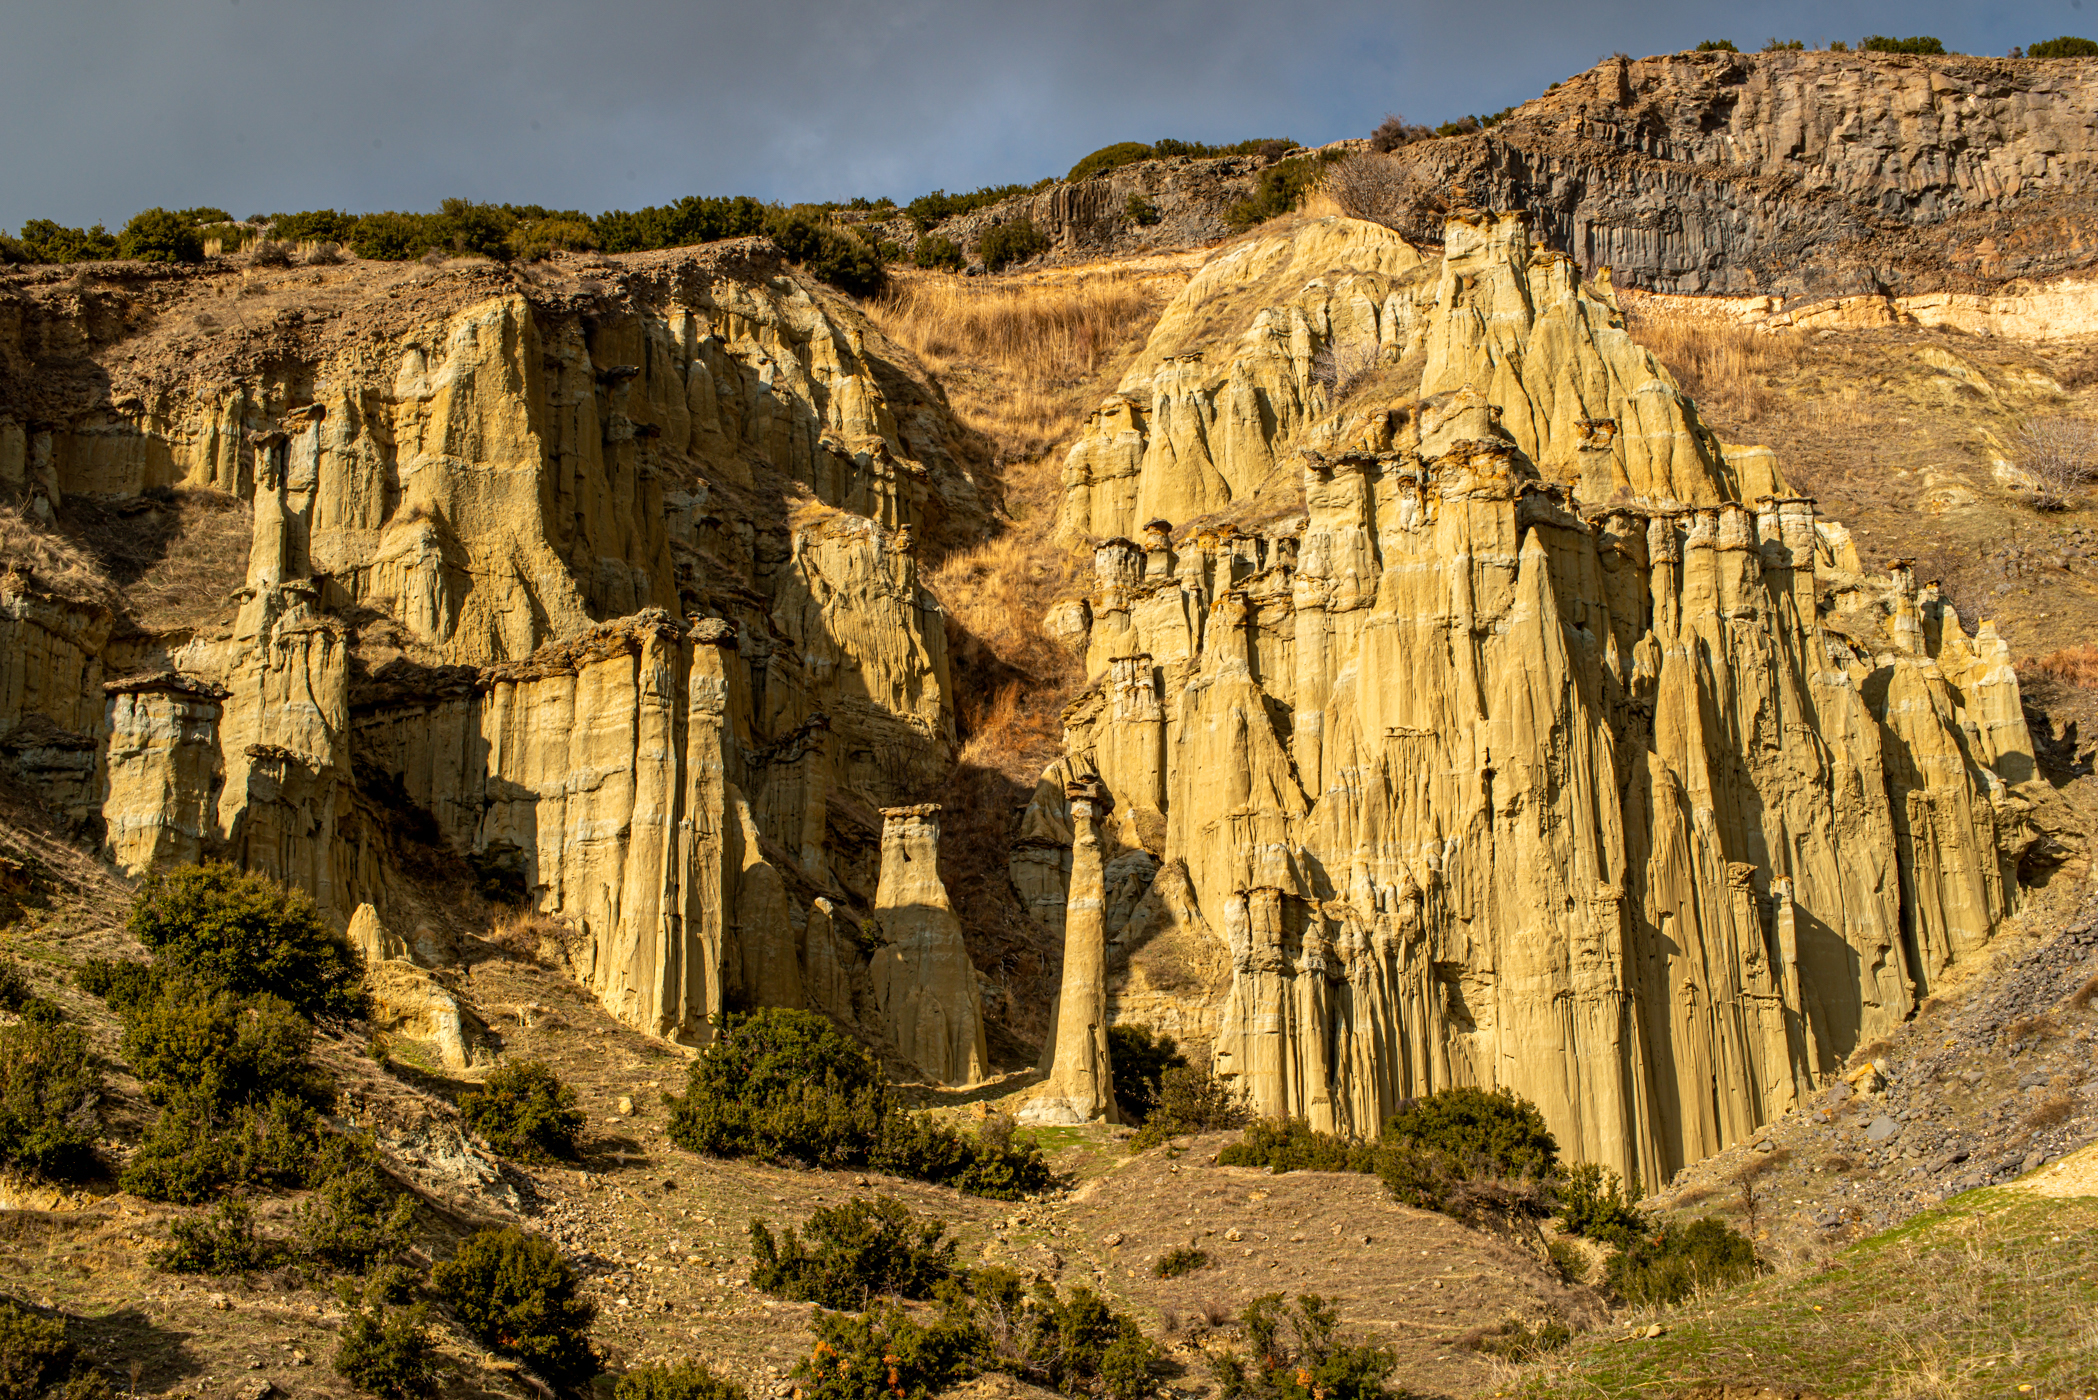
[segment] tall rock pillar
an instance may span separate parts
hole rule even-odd
[[[882,860],[874,910],[887,945],[873,958],[873,983],[886,1034],[900,1053],[942,1084],[963,1085],[981,1082],[989,1065],[975,972],[937,867],[938,804],[883,808]]]
[[[1049,1079],[1021,1109],[1020,1120],[1032,1123],[1080,1123],[1100,1119],[1117,1122],[1106,1036],[1104,874],[1098,823],[1111,809],[1112,799],[1096,778],[1072,782],[1066,790],[1074,834],[1069,894],[1066,907],[1063,973],[1054,1026]]]

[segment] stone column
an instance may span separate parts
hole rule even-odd
[[[1051,1076],[1019,1112],[1024,1123],[1118,1122],[1106,1038],[1104,875],[1098,824],[1112,807],[1112,800],[1098,780],[1084,778],[1066,789],[1074,834],[1069,894],[1066,907],[1064,964],[1049,1061]]]
[[[936,866],[939,832],[937,803],[883,809],[882,861],[874,908],[886,944],[873,959],[873,983],[886,1034],[899,1051],[932,1078],[947,1085],[980,1083],[989,1069],[975,972]]]

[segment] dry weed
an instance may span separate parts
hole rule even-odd
[[[0,567],[26,574],[34,587],[71,601],[109,606],[116,602],[116,590],[91,555],[67,539],[11,506],[0,506]]]
[[[2051,417],[2029,419],[2020,427],[2011,444],[2012,463],[2033,484],[2029,504],[2038,511],[2066,511],[2081,498],[2098,475],[2098,425],[2074,419]]]
[[[2070,1094],[2057,1092],[2044,1099],[2030,1110],[2023,1120],[2023,1126],[2030,1131],[2052,1127],[2067,1121],[2073,1115],[2075,1100]]]
[[[2069,1006],[2079,1010],[2089,1010],[2094,999],[2098,999],[2098,977],[2093,977],[2069,997]]]
[[[245,580],[253,534],[253,508],[236,497],[215,491],[193,490],[176,493],[177,526],[163,553],[124,590],[129,609],[142,624],[161,629],[200,625],[225,609],[229,595]]]
[[[1753,328],[1716,317],[1640,306],[1635,300],[1627,309],[1627,328],[1637,342],[1655,355],[1675,377],[1680,388],[1701,406],[1709,402],[1744,424],[1758,421],[1779,406],[1784,398],[1772,385],[1771,378],[1798,370],[1804,355],[1803,342],[1797,332]]]
[[[2060,649],[2030,660],[2027,665],[2076,687],[2086,689],[2098,689],[2098,645],[2084,643]]]

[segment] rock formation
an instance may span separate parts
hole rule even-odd
[[[29,272],[7,284],[0,332],[0,433],[0,477],[61,512],[74,497],[118,503],[175,489],[238,495],[255,508],[245,585],[218,625],[165,630],[15,569],[0,577],[0,732],[15,766],[126,870],[216,855],[304,887],[340,926],[367,907],[378,926],[415,928],[444,897],[399,872],[438,869],[567,924],[574,971],[629,1025],[697,1045],[727,1008],[810,1004],[932,1055],[928,1075],[975,1078],[985,1067],[975,985],[952,917],[906,918],[917,904],[946,913],[936,876],[900,888],[884,919],[916,982],[875,981],[863,949],[878,890],[853,814],[920,795],[952,769],[953,722],[940,609],[918,581],[911,539],[974,528],[985,512],[962,456],[966,434],[845,301],[785,273],[767,244],[740,244],[526,278],[485,266],[351,266],[264,332],[217,340],[212,357],[159,358],[127,328],[191,292],[179,279],[92,292]],[[878,999],[906,1021],[886,1027]]]
[[[1453,220],[1439,264],[1411,258],[1386,230],[1334,219],[1224,251],[1165,314],[1143,358],[1069,454],[1064,531],[1095,542],[1095,587],[1082,614],[1091,686],[1066,712],[1067,756],[1043,776],[1014,877],[1053,918],[1056,835],[1071,832],[1066,939],[1092,886],[1071,782],[1097,779],[1124,814],[1101,858],[1138,853],[1157,876],[1107,908],[1112,1014],[1162,1009],[1160,949],[1207,943],[1229,960],[1228,984],[1183,986],[1179,1013],[1263,1112],[1301,1115],[1322,1129],[1372,1132],[1399,1099],[1450,1084],[1508,1085],[1538,1102],[1567,1150],[1653,1182],[1789,1108],[1858,1043],[1894,1027],[1948,965],[1977,953],[2015,901],[2032,760],[2005,648],[1985,623],[1975,636],[1913,576],[1870,579],[1761,452],[1722,445],[1568,257],[1533,249],[1520,215]],[[1352,388],[1331,366],[1360,365]]]
[[[1020,1112],[1022,1122],[1081,1123],[1099,1119],[1119,1122],[1106,1038],[1108,1029],[1104,916],[1105,880],[1098,820],[1106,815],[1112,800],[1098,780],[1086,779],[1070,785],[1066,794],[1073,834],[1067,899],[1064,904],[1064,942],[1061,987],[1052,1021],[1052,1035],[1046,1055],[1048,1077]]]
[[[1811,52],[1706,53],[1605,60],[1477,134],[1413,143],[1393,158],[1424,193],[1399,223],[1411,233],[1435,237],[1440,196],[1453,189],[1477,205],[1529,211],[1536,237],[1588,266],[1609,266],[1623,283],[1665,292],[1825,294],[1984,290],[2010,279],[2051,276],[2081,265],[2098,231],[2098,206],[2090,192],[2098,145],[2087,117],[2098,91],[2090,64],[2076,61]]]
[[[873,959],[874,994],[887,1035],[903,1056],[942,1083],[970,1085],[984,1078],[989,1066],[976,976],[937,867],[939,828],[937,803],[883,809],[880,880],[873,905],[884,943]]]

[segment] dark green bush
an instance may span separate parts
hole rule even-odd
[[[346,243],[350,241],[358,222],[357,216],[332,208],[271,215],[267,220],[272,238],[280,241],[295,242],[321,242]]]
[[[240,1197],[222,1199],[207,1217],[178,1220],[170,1224],[168,1244],[150,1254],[147,1261],[157,1268],[173,1272],[224,1276],[272,1267],[286,1254],[282,1244],[256,1235],[251,1206]]]
[[[652,206],[636,211],[606,211],[593,221],[598,244],[607,252],[618,253],[695,245],[729,238],[753,236],[766,231],[767,206],[749,197],[701,197],[691,196],[666,206]]]
[[[1696,47],[1696,52],[1722,52],[1735,53],[1739,52],[1737,47],[1731,40],[1702,40]]]
[[[912,254],[912,260],[915,265],[922,268],[958,271],[965,265],[965,257],[961,247],[953,240],[939,235],[929,235],[918,239]]]
[[[223,224],[232,224],[236,222],[229,212],[213,206],[200,206],[176,211],[176,217],[183,222],[195,226],[200,226]]]
[[[327,1172],[314,1197],[299,1210],[298,1225],[300,1241],[311,1257],[335,1269],[361,1273],[406,1253],[416,1208],[414,1198],[396,1189],[380,1170],[375,1158],[365,1149],[355,1153],[357,1159]]]
[[[2065,58],[2098,57],[2098,41],[2086,38],[2065,35],[2057,38],[2033,44],[2026,49],[2025,56],[2032,58]]]
[[[442,245],[444,240],[427,215],[388,211],[368,214],[358,219],[347,240],[352,251],[360,258],[383,261],[408,261]]]
[[[218,1106],[258,1103],[278,1093],[325,1103],[331,1095],[309,1060],[313,1028],[285,1002],[271,995],[243,996],[184,978],[162,984],[159,996],[135,1006],[124,1022],[123,1055],[145,1084],[149,1099],[164,1105],[182,1099]]]
[[[1017,195],[1028,193],[1055,182],[1051,179],[1039,182],[1033,186],[1014,184],[986,187],[970,193],[950,195],[941,189],[910,201],[904,211],[921,234],[945,220],[986,207]]]
[[[150,874],[135,899],[127,928],[166,966],[237,993],[266,993],[283,999],[306,1017],[353,1017],[363,1011],[360,958],[330,927],[306,895],[226,864],[212,863]]]
[[[1281,161],[1262,172],[1251,196],[1234,204],[1226,213],[1226,223],[1234,229],[1243,230],[1294,210],[1321,178],[1323,159],[1307,156]]]
[[[14,959],[10,958],[0,962],[0,1012],[18,1013],[34,994],[32,986]]]
[[[1153,1266],[1153,1273],[1160,1278],[1178,1277],[1208,1266],[1212,1259],[1206,1251],[1191,1247],[1177,1247],[1160,1256]]]
[[[954,1185],[967,1193],[1006,1199],[1047,1188],[1055,1180],[1037,1149],[966,1138],[947,1126],[906,1113],[868,1056],[821,1015],[768,1007],[747,1017],[731,1017],[720,1036],[690,1065],[686,1094],[665,1099],[670,1108],[669,1136],[676,1145],[707,1155],[830,1168],[867,1168]]]
[[[0,1164],[37,1176],[61,1178],[77,1175],[91,1166],[102,1080],[89,1055],[85,1031],[39,1014],[26,1014],[21,1022],[0,1028]],[[53,1005],[38,998],[26,998],[24,1012],[33,1013]]]
[[[157,995],[161,976],[152,964],[128,960],[110,959],[90,959],[83,963],[74,975],[75,984],[82,990],[103,1000],[120,1016],[128,1015],[136,1007]]]
[[[1167,1070],[1186,1066],[1188,1062],[1171,1036],[1155,1035],[1148,1027],[1132,1024],[1111,1026],[1108,1032],[1108,1049],[1114,1095],[1123,1119],[1131,1124],[1143,1124],[1158,1103],[1162,1077]]]
[[[715,1375],[703,1365],[689,1360],[674,1366],[645,1366],[628,1371],[618,1382],[614,1390],[614,1400],[747,1400],[747,1394],[743,1388]]]
[[[0,1400],[109,1400],[111,1392],[106,1381],[66,1338],[64,1320],[44,1317],[0,1300]]]
[[[1446,1154],[1468,1174],[1545,1178],[1555,1171],[1558,1156],[1556,1143],[1537,1107],[1508,1089],[1488,1090],[1464,1087],[1441,1090],[1408,1101],[1385,1124],[1382,1142],[1405,1144]]]
[[[1224,1148],[1217,1159],[1221,1165],[1264,1167],[1272,1172],[1315,1171],[1372,1173],[1375,1169],[1375,1148],[1332,1133],[1315,1132],[1303,1120],[1261,1120],[1248,1126],[1242,1140]]]
[[[29,220],[22,225],[18,242],[28,261],[39,263],[66,263],[108,260],[118,256],[118,239],[99,224],[88,229],[68,228],[50,220]]]
[[[800,1235],[789,1225],[776,1242],[765,1222],[753,1219],[749,1226],[753,1257],[751,1285],[789,1301],[814,1302],[833,1309],[864,1309],[876,1297],[926,1298],[954,1272],[955,1240],[942,1240],[945,1222],[917,1215],[891,1196],[871,1199],[857,1198],[839,1207],[819,1209],[811,1216]]]
[[[595,1313],[594,1305],[576,1296],[578,1277],[558,1249],[547,1240],[513,1229],[484,1230],[463,1243],[452,1258],[436,1267],[431,1281],[440,1299],[467,1330],[491,1347],[527,1362],[550,1380],[564,1384],[586,1381],[598,1367],[586,1333]]]
[[[1245,1126],[1250,1116],[1242,1097],[1205,1066],[1179,1066],[1165,1070],[1161,1075],[1157,1102],[1133,1142],[1139,1151],[1154,1147],[1177,1135],[1233,1129]]]
[[[872,295],[884,286],[885,275],[877,249],[855,234],[829,225],[827,213],[801,208],[768,214],[767,231],[790,259],[800,263],[820,279],[854,295]]]
[[[1071,1395],[1100,1394],[1111,1400],[1134,1400],[1152,1393],[1150,1378],[1158,1354],[1129,1316],[1114,1311],[1101,1297],[1084,1287],[1074,1288],[1067,1297],[1059,1298],[1043,1283],[1019,1310],[1022,1321],[1007,1356],[992,1348],[999,1368],[1009,1370],[1024,1380]]]
[[[1569,1344],[1574,1336],[1573,1329],[1561,1319],[1549,1317],[1534,1326],[1521,1318],[1509,1318],[1498,1329],[1479,1338],[1474,1345],[1476,1350],[1519,1364],[1537,1361]]]
[[[1932,36],[1915,36],[1903,38],[1881,35],[1871,35],[1861,40],[1858,47],[1861,52],[1878,52],[1919,55],[1944,55],[1947,51],[1939,39]]]
[[[140,212],[132,218],[118,237],[118,250],[121,257],[153,262],[197,262],[203,258],[202,241],[194,224],[176,213],[157,207]]]
[[[926,1400],[975,1375],[984,1338],[966,1314],[950,1308],[929,1324],[916,1323],[902,1308],[893,1305],[864,1313],[821,1312],[810,1322],[817,1339],[810,1356],[798,1363],[791,1374],[801,1384],[804,1400]]]
[[[1687,1224],[1669,1222],[1655,1235],[1638,1237],[1608,1260],[1606,1278],[1610,1290],[1625,1306],[1680,1303],[1699,1291],[1729,1287],[1752,1278],[1760,1268],[1751,1240],[1712,1215]]]
[[[1113,144],[1090,153],[1074,165],[1065,177],[1066,181],[1075,182],[1130,164],[1152,158],[1154,147],[1145,143],[1126,141]]]
[[[1037,230],[1030,218],[1020,217],[989,227],[979,236],[978,245],[979,256],[988,271],[996,272],[1010,265],[1032,258],[1050,248],[1050,240]]]
[[[1386,1380],[1397,1365],[1397,1357],[1390,1349],[1339,1340],[1337,1311],[1317,1294],[1300,1295],[1293,1311],[1278,1292],[1255,1298],[1244,1310],[1240,1319],[1251,1343],[1250,1360],[1226,1351],[1211,1362],[1225,1400],[1248,1397],[1252,1400],[1368,1400],[1395,1395]],[[1283,1339],[1285,1325],[1291,1337]]]
[[[1802,40],[1796,39],[1788,41],[1779,41],[1773,37],[1767,40],[1761,51],[1766,53],[1804,50],[1805,46]]]
[[[1158,224],[1162,217],[1155,203],[1138,192],[1132,192],[1124,204],[1124,216],[1133,224],[1139,226],[1152,226]]]
[[[598,247],[597,235],[590,223],[568,219],[546,219],[521,223],[509,235],[508,243],[511,255],[523,261],[539,261],[557,251],[586,251]]]
[[[1558,1219],[1562,1232],[1624,1248],[1635,1238],[1651,1232],[1651,1222],[1636,1208],[1637,1190],[1627,1190],[1615,1171],[1595,1163],[1579,1163],[1565,1172],[1553,1188],[1558,1202]]]
[[[437,1392],[432,1371],[432,1350],[427,1331],[427,1313],[424,1307],[392,1308],[376,1305],[350,1309],[335,1358],[335,1369],[357,1390],[392,1400],[417,1400]]]
[[[322,1145],[319,1124],[311,1104],[288,1095],[278,1095],[265,1104],[225,1108],[195,1099],[179,1099],[162,1112],[119,1177],[123,1189],[143,1198],[182,1204],[199,1204],[229,1185],[297,1186],[310,1180]]]
[[[586,1117],[575,1106],[576,1092],[560,1080],[545,1062],[528,1061],[500,1065],[481,1087],[462,1096],[459,1107],[463,1120],[499,1151],[527,1162],[573,1157]]]
[[[448,197],[441,203],[439,212],[429,218],[441,246],[456,254],[483,256],[500,260],[509,257],[510,237],[519,220],[504,206]]]

